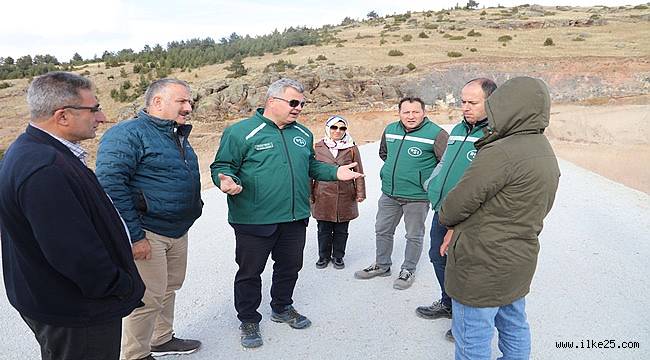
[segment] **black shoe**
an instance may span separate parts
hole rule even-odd
[[[260,332],[258,323],[241,323],[239,328],[241,331],[241,345],[246,348],[255,348],[259,347],[263,345],[263,341]]]
[[[159,356],[177,354],[188,354],[192,353],[197,350],[201,346],[201,342],[197,340],[181,339],[172,336],[172,339],[165,343],[157,346],[151,346],[151,356]]]
[[[332,261],[334,268],[339,269],[343,269],[345,266],[345,264],[342,258],[333,258],[333,261]]]
[[[316,263],[316,268],[321,269],[323,269],[327,267],[330,261],[330,259],[328,258],[319,258],[319,259]]]
[[[448,341],[453,342],[455,342],[455,339],[452,333],[452,330],[450,329],[445,333],[445,337]]]
[[[287,323],[291,327],[295,329],[303,329],[308,327],[311,325],[311,321],[306,317],[297,312],[292,306],[288,306],[285,312],[279,313],[272,311],[271,320],[275,322],[283,323]]]
[[[143,358],[142,358],[136,360],[155,360],[155,359],[151,354]]]
[[[452,308],[446,305],[440,300],[434,302],[431,306],[421,306],[416,309],[416,314],[420,317],[425,319],[452,318]]]

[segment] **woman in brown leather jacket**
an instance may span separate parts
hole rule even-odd
[[[366,198],[364,177],[349,181],[332,181],[324,182],[312,180],[312,191],[311,195],[312,215],[317,220],[318,228],[319,258],[315,266],[320,269],[326,268],[330,261],[337,270],[345,267],[343,259],[348,235],[349,221],[358,217],[358,204]],[[331,116],[325,124],[325,137],[315,145],[315,155],[317,160],[336,165],[345,165],[354,162],[358,164],[352,169],[363,174],[363,169],[359,151],[352,138],[347,131],[347,121],[339,116]]]

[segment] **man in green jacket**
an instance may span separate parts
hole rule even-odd
[[[379,156],[384,162],[380,175],[382,183],[382,194],[379,200],[375,226],[376,238],[376,262],[365,269],[354,272],[357,279],[369,279],[378,276],[390,276],[391,257],[395,230],[403,215],[406,229],[406,243],[404,260],[398,277],[393,284],[393,288],[401,290],[409,288],[414,280],[414,273],[422,251],[422,245],[425,232],[425,222],[430,204],[422,184],[435,167],[445,150],[448,137],[447,132],[425,117],[425,105],[420,98],[409,97],[401,99],[398,105],[400,120],[388,125],[384,131],[380,145]]]
[[[236,261],[239,267],[234,284],[236,308],[241,325],[241,345],[248,348],[260,347],[263,343],[259,330],[262,317],[257,310],[261,302],[261,276],[270,253],[274,261],[271,294],[272,321],[286,323],[294,329],[303,329],[311,326],[311,320],[294,310],[292,297],[299,271],[302,267],[306,228],[310,214],[309,202],[311,178],[322,181],[349,180],[364,176],[351,170],[357,163],[338,167],[315,160],[313,146],[313,134],[305,127],[296,121],[305,104],[304,87],[297,81],[285,78],[276,81],[269,86],[264,108],[257,109],[253,116],[231,126],[224,131],[219,148],[211,168],[213,183],[228,195],[228,219],[235,232],[236,242]]]
[[[452,318],[452,310],[451,299],[447,294],[444,287],[446,256],[441,256],[439,250],[448,229],[439,222],[439,214],[440,206],[447,194],[457,183],[476,155],[474,144],[483,135],[483,131],[487,124],[487,116],[485,110],[485,101],[497,87],[492,80],[485,78],[479,78],[468,81],[461,91],[461,102],[463,114],[463,120],[452,129],[444,155],[425,184],[434,213],[430,233],[431,244],[429,251],[429,257],[441,290],[441,298],[429,306],[421,306],[416,309],[416,314],[420,317],[427,319]],[[448,330],[446,338],[453,340],[452,333]]]
[[[543,226],[543,220],[553,205],[560,174],[555,154],[543,133],[550,121],[550,96],[544,81],[527,77],[518,77],[505,82],[486,101],[488,124],[486,135],[476,142],[477,155],[459,182],[448,194],[442,204],[439,217],[441,224],[454,228],[453,236],[440,247],[441,254],[448,250],[444,289],[452,299],[453,314],[452,329],[456,342],[455,359],[491,359],[491,342],[495,325],[499,333],[499,347],[505,359],[528,359],[530,355],[530,332],[525,313],[525,296],[529,291],[536,265],[539,248],[538,236]]]

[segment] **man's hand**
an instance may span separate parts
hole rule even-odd
[[[151,260],[151,247],[148,239],[146,237],[132,244],[132,252],[135,260]]]
[[[356,200],[359,204],[360,203],[364,201],[366,199],[362,197],[357,197]]]
[[[448,228],[447,232],[444,237],[443,242],[441,245],[440,250],[440,254],[441,256],[445,256],[449,247],[451,243],[453,234],[453,230]]]
[[[345,181],[349,180],[353,180],[361,177],[365,177],[365,174],[360,173],[352,171],[351,169],[357,166],[357,162],[352,162],[351,164],[345,165],[340,166],[337,170],[337,179]]]
[[[236,184],[234,180],[229,176],[219,173],[218,175],[220,182],[220,190],[225,193],[229,195],[235,195],[240,193],[243,189],[244,188],[240,185]]]

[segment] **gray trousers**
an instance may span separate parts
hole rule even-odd
[[[392,254],[395,230],[403,215],[406,232],[406,243],[404,259],[401,269],[406,269],[414,273],[422,251],[424,234],[425,234],[425,223],[429,208],[429,201],[417,201],[392,198],[383,193],[379,199],[375,226],[376,238],[376,264],[382,268],[387,268],[392,265],[391,254]]]

